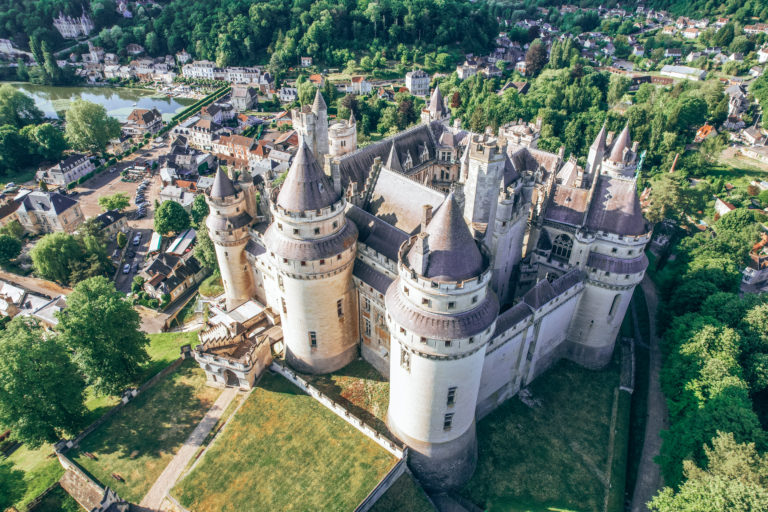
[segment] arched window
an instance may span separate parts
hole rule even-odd
[[[612,319],[615,315],[619,305],[621,301],[621,296],[620,294],[616,294],[611,305],[609,312],[609,318],[611,318]]]
[[[570,259],[573,243],[572,239],[568,236],[564,234],[560,234],[554,239],[552,246],[552,256],[558,259],[564,260],[566,262]]]

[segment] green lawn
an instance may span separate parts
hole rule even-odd
[[[58,486],[46,495],[41,502],[28,512],[82,512],[83,510],[77,502],[62,488]]]
[[[220,275],[217,271],[210,276],[205,279],[200,285],[198,289],[199,293],[204,296],[209,297],[215,297],[223,293],[224,293],[223,283]]]
[[[312,384],[325,394],[370,425],[383,433],[389,434],[385,422],[389,396],[389,382],[383,377],[368,363],[362,359],[358,359],[340,370],[326,375],[317,375],[301,374],[303,378]]]
[[[432,512],[434,509],[420,485],[416,482],[409,472],[404,472],[392,485],[371,508],[371,512]]]
[[[135,503],[140,501],[182,444],[220,394],[220,390],[206,386],[204,373],[193,360],[188,360],[177,370],[158,383],[141,394],[114,417],[83,440],[79,448],[67,455],[103,484],[114,488],[121,497]],[[120,475],[125,481],[120,482],[111,477],[113,473]],[[95,455],[95,460],[85,456],[85,451]]]
[[[60,479],[64,471],[53,452],[53,446],[48,443],[36,449],[31,449],[25,445],[21,446],[6,459],[12,464],[13,469],[23,471],[24,475],[25,494],[15,505],[18,510],[24,510],[26,505],[51,485]]]
[[[200,462],[172,491],[184,507],[197,512],[259,510],[304,511],[331,510],[353,510],[377,484],[395,462],[394,457],[281,376],[266,372],[238,412]]]
[[[167,366],[180,357],[180,349],[183,345],[190,344],[193,348],[198,342],[197,332],[168,332],[164,333],[147,334],[150,340],[147,350],[150,357],[150,362],[144,372],[141,380],[146,381]]]
[[[528,389],[539,405],[530,408],[517,398],[512,398],[478,423],[478,466],[473,478],[461,491],[462,495],[488,511],[601,510],[605,499],[610,422],[615,389],[619,379],[619,358],[615,356],[613,362],[603,371],[589,371],[569,361],[561,361],[536,380]]]

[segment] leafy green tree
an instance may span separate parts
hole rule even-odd
[[[84,399],[85,383],[57,336],[44,333],[43,329],[28,317],[16,316],[0,334],[0,344],[3,348],[3,356],[0,360],[0,423],[12,429],[15,437],[33,448],[47,442],[56,442],[64,435],[74,435],[82,425],[85,415]]]
[[[127,235],[121,231],[119,231],[116,236],[116,242],[119,248],[121,248],[121,249],[125,247],[127,243]]]
[[[52,233],[42,237],[31,250],[30,254],[36,274],[45,279],[49,279],[61,283],[69,283],[72,267],[72,262],[84,258],[83,248],[74,236],[66,233]]]
[[[0,172],[8,172],[15,171],[28,165],[32,162],[28,140],[12,125],[4,125],[0,127]]]
[[[547,51],[543,42],[537,39],[530,45],[526,53],[525,59],[526,67],[526,74],[530,76],[537,76],[547,63]]]
[[[66,137],[72,147],[78,150],[100,153],[104,151],[110,141],[120,135],[120,126],[117,120],[108,116],[103,106],[82,100],[75,100],[66,113],[66,127],[65,131]]]
[[[187,229],[190,227],[190,216],[179,203],[170,200],[166,200],[156,209],[154,220],[154,229],[160,234],[164,236],[170,233],[178,233]]]
[[[199,193],[194,199],[191,208],[191,223],[196,229],[200,229],[205,219],[209,213],[209,208],[203,195]]]
[[[0,234],[0,264],[7,265],[12,260],[18,257],[21,252],[22,244],[19,239],[9,235],[4,234]]]
[[[28,138],[35,152],[42,158],[49,161],[58,161],[68,146],[63,132],[49,123],[44,123],[33,127],[29,133]]]
[[[116,394],[137,381],[141,374],[142,365],[149,360],[146,350],[149,340],[140,329],[140,317],[123,294],[117,291],[111,281],[99,275],[77,284],[67,300],[67,308],[60,312],[58,329],[63,342],[74,352],[74,360],[92,387],[101,394]]]
[[[0,234],[10,235],[15,238],[21,239],[25,232],[23,227],[18,220],[14,220],[0,227]]]
[[[0,87],[0,125],[9,125],[19,128],[29,124],[35,124],[41,122],[43,117],[42,113],[36,106],[33,98],[27,95],[8,84],[5,84]]]
[[[209,236],[207,227],[203,221],[196,233],[196,242],[194,250],[194,254],[196,258],[203,266],[212,270],[217,271],[219,268],[214,245]]]
[[[707,512],[715,510],[734,512],[747,512],[759,510],[768,510],[768,455],[758,453],[754,443],[736,443],[733,434],[720,433],[712,442],[712,447],[705,446],[704,449],[708,463],[701,468],[691,461],[684,462],[685,481],[677,491],[667,486],[649,503],[649,510],[656,512]]]
[[[99,205],[104,211],[115,210],[121,211],[127,208],[130,204],[130,199],[126,193],[122,192],[118,192],[111,195],[99,197],[97,201]]]
[[[607,100],[610,105],[613,105],[619,102],[627,92],[630,84],[630,79],[624,75],[612,74],[611,77],[607,96]]]

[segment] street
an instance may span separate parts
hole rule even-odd
[[[124,259],[120,262],[115,284],[117,290],[126,293],[130,292],[133,278],[137,275],[136,266],[138,262],[138,272],[142,270],[147,262],[146,257],[152,233],[152,229],[144,228],[137,228],[131,230],[128,234],[128,244],[126,247]],[[141,240],[138,246],[133,245],[133,240],[136,235],[141,233]],[[130,270],[127,274],[123,272],[123,268],[126,264],[130,265]]]

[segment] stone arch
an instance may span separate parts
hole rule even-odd
[[[552,243],[552,249],[551,253],[552,257],[567,262],[570,258],[573,246],[573,241],[571,237],[565,234],[561,234],[556,237]]]
[[[228,369],[225,369],[223,374],[226,386],[229,387],[239,387],[240,383],[239,384],[239,379],[233,371]]]

